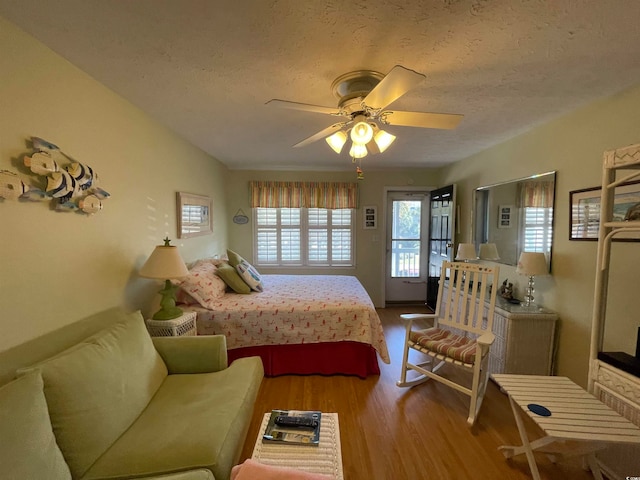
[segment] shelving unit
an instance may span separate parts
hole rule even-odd
[[[612,240],[630,234],[640,234],[640,221],[612,222],[614,203],[615,189],[627,182],[640,178],[640,143],[630,146],[605,152],[603,160],[601,205],[600,216],[601,223],[598,240],[594,302],[592,320],[588,390],[603,402],[640,427],[640,378],[598,358],[603,349],[609,278],[611,273],[609,268]],[[631,473],[640,471],[640,449],[636,446],[623,445],[609,448],[598,454],[598,459],[603,470],[610,479],[623,478]]]

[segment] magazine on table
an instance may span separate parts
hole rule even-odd
[[[273,410],[271,414],[263,436],[263,443],[283,443],[316,446],[319,444],[320,435],[321,411],[283,410]]]

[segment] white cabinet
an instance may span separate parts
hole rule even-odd
[[[500,298],[496,298],[496,304],[494,312],[493,331],[496,338],[490,350],[488,365],[489,373],[551,375],[553,371],[554,352],[556,325],[558,317],[556,313],[542,308],[511,304]],[[443,295],[449,285],[445,285]],[[487,302],[484,310],[488,309]]]
[[[496,338],[489,355],[489,373],[548,375],[553,374],[554,349],[557,314],[548,310],[520,306],[498,301],[494,312],[493,331]]]

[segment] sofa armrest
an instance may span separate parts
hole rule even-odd
[[[164,361],[170,374],[205,373],[219,371],[227,368],[228,362],[226,344],[226,339],[224,335],[208,335],[204,336],[164,337],[152,337],[153,342],[156,349]]]

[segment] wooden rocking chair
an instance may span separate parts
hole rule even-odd
[[[397,384],[401,387],[411,387],[432,379],[439,381],[471,397],[467,424],[473,426],[482,403],[488,380],[487,366],[490,347],[494,340],[492,329],[499,268],[467,263],[443,262],[435,314],[403,314],[399,316],[406,322],[406,330],[401,377]],[[455,382],[436,373],[445,364],[454,365],[472,373],[471,388]],[[419,364],[409,363],[409,352],[410,348],[431,356],[426,362]],[[433,327],[419,330],[412,330],[414,319],[433,319]],[[420,376],[407,381],[407,373],[410,369],[416,371]],[[443,293],[445,281],[449,282],[446,293]],[[489,300],[489,306],[485,307],[485,300]],[[489,285],[493,286],[488,297]]]

